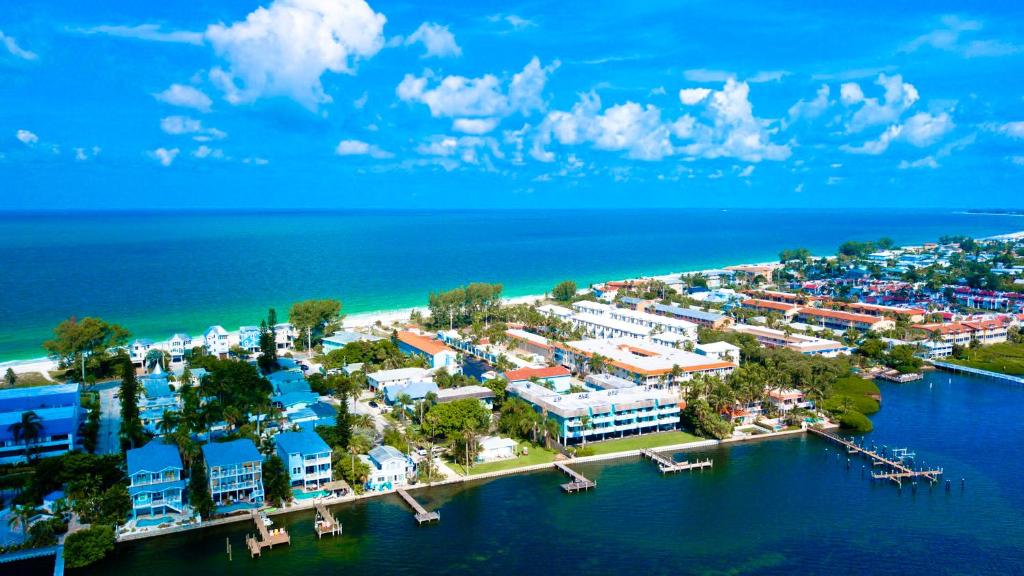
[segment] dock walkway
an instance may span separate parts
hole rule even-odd
[[[402,498],[415,512],[414,516],[417,522],[420,524],[432,522],[440,520],[440,515],[438,511],[429,512],[404,489],[398,489],[397,492]]]
[[[929,360],[929,363],[936,367],[947,371],[968,373],[980,376],[1008,381],[1020,384],[1024,384],[1024,377],[1015,376],[1001,373],[964,366],[952,363],[943,362],[935,360]]]
[[[290,544],[290,537],[288,533],[284,528],[276,529],[272,531],[267,528],[264,515],[253,510],[251,516],[257,528],[258,538],[248,535],[246,537],[246,545],[250,552],[251,556],[255,557],[261,555],[263,548],[271,548],[275,545],[284,544]]]
[[[708,468],[712,466],[713,462],[710,458],[705,460],[698,460],[694,462],[685,461],[679,462],[674,461],[658,453],[651,449],[641,449],[641,455],[651,460],[657,464],[661,473],[666,474],[689,470]]]
[[[343,532],[341,525],[331,513],[323,502],[319,500],[315,503],[316,515],[314,519],[314,527],[319,539],[325,534],[334,535],[339,535]]]
[[[833,433],[809,427],[808,431],[838,444],[846,448],[848,454],[862,454],[872,461],[872,466],[883,466],[889,470],[881,472],[872,472],[872,479],[888,479],[902,487],[903,479],[923,478],[931,483],[935,483],[943,473],[943,469],[921,470],[915,470],[898,461],[882,455],[877,452],[858,445]]]
[[[567,493],[571,493],[588,490],[592,488],[596,488],[596,482],[588,479],[581,474],[571,469],[562,462],[555,462],[554,466],[572,479],[570,482],[561,485],[561,489]]]

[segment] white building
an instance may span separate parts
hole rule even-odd
[[[693,348],[697,354],[723,361],[732,362],[736,364],[740,364],[740,348],[727,342],[722,341],[703,344],[698,344]]]
[[[725,377],[737,367],[736,363],[707,357],[680,349],[666,346],[649,341],[640,341],[629,338],[613,338],[609,339],[592,339],[556,344],[556,360],[568,367],[583,371],[589,370],[593,356],[600,355],[604,360],[603,371],[638,384],[651,386],[676,385],[691,379],[697,374],[705,374],[710,376]]]
[[[192,348],[192,339],[189,335],[182,333],[176,333],[166,342],[167,350],[171,357],[171,363],[180,363],[184,361],[186,353]]]
[[[416,470],[415,465],[410,458],[394,447],[385,445],[372,448],[367,455],[358,456],[369,466],[369,474],[366,486],[368,490],[377,491],[392,490],[406,485],[410,477],[414,476]]]
[[[488,462],[505,459],[509,459],[514,457],[517,444],[515,440],[496,436],[484,436],[479,441],[479,450],[476,459],[479,462]]]
[[[698,326],[691,322],[675,318],[647,313],[626,308],[619,308],[605,304],[587,301],[581,301],[573,304],[576,314],[571,317],[572,322],[586,331],[588,335],[597,338],[610,338],[627,337],[643,339],[660,334],[669,334],[678,336],[686,340],[696,341]]]
[[[561,306],[553,305],[543,305],[538,307],[537,308],[538,312],[547,316],[558,318],[564,320],[568,320],[573,314],[572,310]]]
[[[788,334],[783,331],[760,326],[756,326],[744,324],[737,324],[730,327],[731,331],[750,335],[754,337],[761,346],[772,348],[786,348],[805,355],[819,355],[827,357],[835,357],[841,355],[846,355],[850,354],[850,348],[841,342],[799,334]]]
[[[384,370],[367,374],[367,379],[369,388],[374,391],[383,389],[388,386],[397,385],[403,385],[415,381],[432,381],[432,375],[430,370],[423,368],[412,367],[398,369]]]
[[[209,327],[204,333],[204,346],[208,354],[219,356],[227,355],[230,349],[229,333],[220,325],[215,325]]]

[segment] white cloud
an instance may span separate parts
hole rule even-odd
[[[735,78],[735,74],[727,71],[702,69],[690,69],[683,72],[684,78],[690,82],[715,83],[722,83]]]
[[[862,105],[855,112],[847,124],[847,132],[852,133],[860,132],[868,127],[883,124],[887,124],[897,121],[903,113],[919,100],[919,93],[911,83],[905,83],[900,75],[888,76],[880,73],[875,83],[884,88],[884,95],[882,101],[877,98],[863,98],[859,100],[843,99],[847,103],[855,103],[859,101]],[[856,97],[856,92],[849,88],[848,95]]]
[[[994,39],[976,39],[977,34],[984,28],[982,22],[975,20],[964,20],[954,15],[948,15],[941,18],[941,26],[917,37],[907,43],[900,50],[904,52],[914,52],[925,47],[957,54],[966,58],[1003,56],[1012,54],[1022,51],[1022,46]],[[965,35],[975,39],[964,39]]]
[[[409,36],[405,40],[405,45],[409,46],[420,42],[426,50],[422,57],[437,57],[460,56],[462,52],[453,35],[446,26],[430,22],[424,22]]]
[[[748,165],[737,174],[737,176],[742,178],[746,178],[751,176],[755,169],[755,165]]]
[[[358,140],[341,140],[336,148],[336,154],[343,156],[369,156],[375,159],[383,159],[392,158],[394,155],[374,145]]]
[[[185,116],[176,115],[163,118],[160,124],[162,130],[166,133],[172,135],[193,135],[193,138],[199,141],[218,140],[225,138],[228,135],[222,131],[215,128],[205,128],[200,120],[195,119]]]
[[[101,148],[97,146],[94,146],[89,149],[81,147],[74,148],[75,155],[74,157],[76,161],[85,161],[94,158],[100,154]]]
[[[233,104],[251,102],[266,96],[286,96],[311,109],[331,101],[321,82],[321,76],[326,72],[353,74],[356,61],[373,57],[384,45],[383,28],[386,18],[372,9],[364,0],[275,0],[268,8],[261,7],[250,13],[245,20],[228,25],[216,24],[208,27],[204,36],[228,63],[227,71],[218,67],[211,71],[211,76],[225,93],[225,98]]]
[[[37,54],[31,51],[24,49],[18,45],[17,41],[13,37],[6,35],[0,30],[0,42],[10,54],[20,59],[32,61],[38,58]]]
[[[712,90],[707,88],[687,88],[679,90],[679,98],[682,104],[687,105],[694,105],[699,103],[705,99],[711,94]]]
[[[549,74],[559,67],[558,61],[543,67],[535,56],[520,72],[514,75],[506,91],[499,78],[491,74],[476,78],[468,78],[460,76],[445,76],[434,88],[427,88],[434,78],[429,71],[421,78],[407,73],[396,89],[397,96],[405,102],[419,102],[427,105],[433,117],[504,117],[516,112],[528,115],[534,111],[544,111],[543,91]]]
[[[30,146],[38,142],[38,136],[34,133],[28,130],[23,129],[19,129],[16,133],[16,138],[24,144]]]
[[[491,137],[471,136],[452,137],[448,136],[434,136],[418,146],[416,150],[419,154],[447,158],[456,158],[462,163],[474,165],[482,165],[487,169],[493,170],[492,158],[504,159],[504,155],[497,140]],[[447,170],[453,169],[455,165],[443,162],[439,164]]]
[[[201,91],[193,87],[180,84],[172,84],[169,88],[159,93],[154,94],[155,98],[160,101],[174,106],[194,109],[203,112],[208,112],[212,104],[212,100],[205,94]]]
[[[518,30],[535,26],[537,25],[532,21],[514,14],[503,14],[502,13],[487,16],[487,20],[491,22],[503,22],[508,24],[513,28]]]
[[[912,145],[919,147],[930,146],[952,130],[955,126],[949,114],[945,112],[934,115],[922,112],[914,115],[907,119],[904,124],[903,138]]]
[[[201,45],[203,41],[203,33],[179,30],[163,31],[159,25],[153,24],[142,24],[134,26],[114,25],[103,25],[87,28],[80,28],[73,31],[85,34],[99,34],[117,37],[143,40],[147,41]]]
[[[989,124],[985,126],[988,130],[999,133],[1012,138],[1019,139],[1024,138],[1024,121],[1015,121],[999,124]]]
[[[214,149],[204,144],[205,145],[201,145],[192,152],[192,156],[198,159],[204,159],[208,158],[219,159],[224,159],[224,154],[222,149]]]
[[[862,146],[842,145],[840,149],[847,152],[856,154],[877,155],[886,151],[890,143],[899,138],[903,130],[902,125],[892,125],[881,134],[878,139],[865,142]]]
[[[816,93],[816,97],[812,100],[808,101],[802,99],[792,106],[788,111],[790,121],[794,121],[800,118],[805,118],[810,119],[818,117],[827,109],[830,104],[830,90],[829,85],[825,84],[820,87]]]
[[[360,109],[364,108],[368,100],[368,92],[364,92],[360,97],[353,101],[353,108]]]
[[[864,95],[860,85],[854,82],[848,82],[842,84],[840,87],[840,98],[843,104],[848,105],[858,104],[864,100]]]
[[[178,148],[168,149],[161,147],[149,152],[150,157],[156,160],[165,167],[170,166],[180,152]]]
[[[1024,166],[1024,156],[1018,155],[1016,155],[1009,158],[1010,162],[1018,166]]]
[[[899,163],[898,168],[902,170],[923,168],[936,169],[941,167],[934,156],[926,156],[926,157],[911,161],[903,160]]]
[[[773,70],[771,71],[760,71],[746,79],[747,82],[752,83],[756,83],[777,82],[786,76],[790,75],[790,71],[780,70]]]
[[[464,118],[454,119],[452,126],[453,131],[477,135],[489,133],[497,126],[499,120],[495,118],[482,118],[478,119]]]

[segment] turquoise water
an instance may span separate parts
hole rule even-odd
[[[557,488],[564,479],[554,471],[520,475],[463,486],[428,489],[415,493],[428,508],[441,510],[441,523],[417,527],[408,508],[394,495],[331,508],[343,525],[343,537],[316,539],[311,511],[275,518],[275,525],[289,528],[293,544],[269,551],[254,561],[244,555],[243,538],[253,528],[244,523],[118,545],[114,556],[82,573],[92,575],[146,574],[150,576],[181,574],[325,575],[340,574],[780,574],[1021,574],[1024,566],[1024,464],[1018,456],[1024,427],[1016,409],[1024,400],[1024,388],[991,380],[937,373],[905,386],[881,382],[884,400],[868,442],[912,448],[926,464],[944,467],[955,486],[951,492],[920,486],[916,492],[862,479],[858,459],[848,472],[823,440],[815,437],[769,440],[688,454],[713,457],[713,470],[661,477],[652,463],[636,459],[583,466],[579,470],[599,482],[597,490],[569,496]],[[225,537],[230,539],[236,552],[232,563],[225,556]]]
[[[161,524],[173,522],[173,518],[169,516],[163,516],[165,517],[153,518],[141,519],[136,521],[136,525],[140,527],[157,526]]]
[[[136,213],[0,214],[0,360],[42,356],[41,342],[51,336],[52,327],[68,316],[97,315],[125,326],[135,335],[163,339],[178,330],[197,334],[211,324],[221,324],[232,330],[243,324],[257,324],[271,305],[283,313],[293,301],[316,297],[340,298],[347,314],[426,304],[427,293],[472,281],[502,282],[510,296],[544,292],[566,277],[582,285],[611,278],[774,259],[780,249],[803,246],[829,254],[844,240],[889,236],[899,242],[922,242],[953,232],[981,236],[1024,229],[1024,218],[923,211],[874,210],[806,211],[668,209],[664,210],[438,211],[371,211],[319,213]]]

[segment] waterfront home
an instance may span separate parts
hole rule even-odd
[[[423,368],[412,367],[410,368],[404,368],[379,371],[367,374],[367,383],[370,390],[375,392],[379,390],[383,390],[387,385],[400,384],[415,381],[432,380],[431,371]]]
[[[206,444],[201,448],[208,477],[210,492],[219,513],[225,513],[256,508],[263,504],[264,496],[262,477],[262,458],[253,442],[248,439],[240,439],[227,442]]]
[[[176,333],[166,342],[167,351],[170,355],[170,362],[173,364],[179,364],[184,362],[192,347],[192,339],[189,335],[182,333]]]
[[[812,307],[803,307],[798,310],[797,321],[811,325],[838,330],[854,329],[860,331],[878,331],[891,329],[895,327],[895,322],[885,317]]]
[[[786,389],[774,389],[769,391],[768,396],[768,401],[781,412],[787,412],[795,408],[803,408],[807,409],[813,407],[813,403],[806,400],[805,395],[802,391],[792,388]]]
[[[181,410],[180,397],[173,388],[166,374],[158,372],[140,377],[140,387],[143,393],[138,399],[138,405],[140,420],[147,431],[156,435],[166,412],[177,413]]]
[[[387,445],[382,445],[371,449],[368,454],[358,456],[369,466],[369,473],[365,488],[370,491],[385,491],[399,488],[408,484],[410,479],[414,478],[416,473],[416,465],[409,457],[394,447]]]
[[[296,328],[290,323],[279,323],[274,325],[275,344],[278,350],[290,350],[294,348],[294,342],[298,335]]]
[[[557,441],[563,445],[574,444],[587,440],[597,440],[641,433],[678,429],[682,404],[676,391],[645,386],[568,394],[560,394],[545,387],[528,382],[509,383],[507,390],[509,395],[523,400],[557,423]]]
[[[948,346],[948,355],[952,353],[952,346],[969,346],[974,340],[983,345],[1005,342],[1007,338],[1007,328],[1010,321],[1001,319],[990,319],[986,320],[968,320],[957,322],[921,324],[911,326],[912,330],[925,334],[930,341],[946,344],[941,348],[944,352]],[[939,353],[932,350],[932,357],[938,357]]]
[[[434,338],[408,331],[400,331],[396,333],[397,346],[403,352],[410,355],[418,355],[427,359],[430,367],[435,368],[445,367],[450,372],[458,372],[458,360],[457,353],[442,342]]]
[[[147,338],[140,338],[131,342],[128,349],[129,351],[129,356],[133,365],[137,368],[142,368],[149,350],[154,349],[154,342]]]
[[[653,386],[676,385],[689,380],[698,374],[720,377],[728,376],[737,366],[735,362],[713,359],[694,353],[649,341],[638,341],[628,338],[594,339],[562,343],[556,343],[556,361],[581,373],[585,372],[604,371],[639,384]],[[595,371],[591,361],[596,356],[602,357],[604,366]]]
[[[568,320],[574,313],[572,309],[556,305],[549,304],[537,307],[537,311],[546,316],[563,320]]]
[[[757,401],[746,402],[735,402],[723,410],[721,416],[725,419],[737,426],[750,425],[755,423],[758,418],[762,415],[763,411],[761,403]]]
[[[260,351],[260,345],[259,341],[260,333],[260,328],[256,326],[240,326],[238,332],[238,346],[249,353],[255,353]]]
[[[571,387],[571,372],[566,368],[562,366],[552,366],[554,367],[531,368],[523,368],[509,371],[504,373],[505,379],[510,383],[518,383],[534,381],[547,386],[557,392],[568,392]]]
[[[363,341],[369,342],[383,340],[381,337],[354,331],[336,331],[333,334],[322,339],[322,350],[325,355],[335,350],[340,349],[351,343]]]
[[[144,446],[127,451],[127,473],[129,480],[128,492],[132,502],[131,520],[137,521],[141,518],[161,518],[171,514],[186,514],[187,510],[184,497],[187,482],[182,479],[183,466],[177,447],[159,440],[152,440]]]
[[[216,325],[208,327],[203,336],[204,348],[208,354],[220,357],[225,357],[229,352],[230,348],[229,333],[221,326]]]
[[[805,355],[818,355],[826,357],[833,357],[850,354],[850,347],[837,341],[799,334],[788,334],[784,331],[765,327],[743,324],[736,324],[730,327],[731,331],[753,336],[761,346],[772,348],[786,348]]]
[[[694,352],[700,355],[722,361],[731,362],[735,364],[740,364],[740,348],[734,345],[724,341],[703,344],[698,344],[694,346]]]
[[[540,357],[547,362],[553,360],[554,349],[547,338],[521,329],[510,328],[505,331],[512,343],[513,349],[523,353],[535,355]]]
[[[316,490],[332,481],[331,454],[331,449],[317,433],[313,431],[302,430],[295,432],[282,432],[275,437],[276,451],[288,471],[290,484],[294,488],[300,488],[304,490]]]
[[[75,449],[77,435],[84,413],[80,405],[80,389],[78,384],[59,384],[46,386],[0,389],[0,464],[9,464],[25,462],[30,454],[34,457],[46,457],[60,455]],[[27,439],[14,434],[26,412],[32,412],[38,417],[41,428],[35,438]]]
[[[497,436],[484,436],[479,439],[478,444],[478,452],[476,458],[477,462],[488,462],[505,459],[514,458],[517,445],[516,441],[510,438],[505,438]]]
[[[495,396],[493,390],[484,386],[476,385],[465,386],[438,390],[436,393],[438,403],[445,403],[468,398],[476,398],[489,410],[493,410],[493,403]]]

